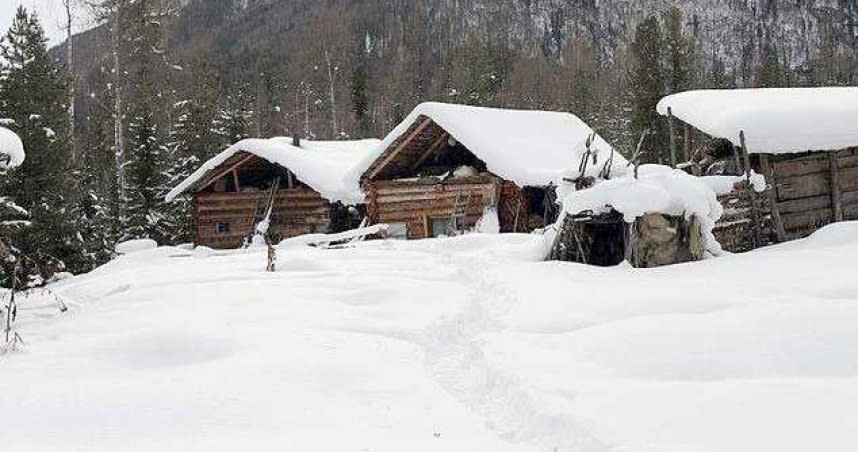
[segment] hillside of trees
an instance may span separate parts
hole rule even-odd
[[[489,106],[570,111],[585,120],[626,154],[641,141],[644,161],[663,161],[666,148],[665,122],[656,117],[654,105],[665,94],[695,88],[851,85],[858,83],[858,3],[854,0],[701,0],[681,1],[655,0],[345,0],[100,0],[91,2],[99,26],[48,52],[38,21],[23,10],[1,44],[5,58],[0,79],[0,114],[23,139],[31,157],[23,167],[3,177],[4,192],[30,211],[34,225],[21,233],[18,241],[57,259],[73,272],[87,271],[109,258],[116,241],[146,237],[173,244],[190,240],[188,205],[164,203],[163,194],[206,159],[240,138],[299,134],[306,138],[339,139],[383,136],[417,104],[428,100]]]

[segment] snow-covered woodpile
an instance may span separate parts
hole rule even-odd
[[[357,206],[363,202],[356,183],[349,185],[342,179],[346,172],[376,144],[378,140],[367,140],[354,142],[294,142],[286,137],[267,140],[245,140],[234,145],[206,163],[168,195],[168,200],[189,192],[193,194],[194,217],[194,240],[196,244],[217,248],[237,248],[249,242],[262,224],[266,225],[264,233],[273,241],[306,234],[339,232],[357,226],[361,219]]]
[[[720,220],[716,223],[713,233],[724,250],[731,252],[746,252],[761,246],[765,246],[778,243],[777,222],[771,209],[772,203],[772,189],[768,187],[753,198],[750,191],[755,189],[743,181],[733,184],[732,190],[719,194],[718,199],[724,208],[724,212]],[[755,207],[759,216],[759,222],[755,223]],[[759,228],[758,232],[754,228]]]
[[[560,179],[565,168],[579,160],[593,131],[576,117],[568,113],[506,110],[430,103],[418,106],[398,127],[394,129],[360,169],[366,169],[359,175],[367,200],[367,211],[371,223],[390,223],[392,235],[412,239],[458,234],[475,228],[482,217],[497,215],[499,230],[503,232],[527,232],[553,223],[556,217],[553,184]],[[598,146],[607,153],[612,148],[596,135]]]
[[[768,183],[768,190],[756,194],[741,188],[732,193],[722,194],[726,215],[716,229],[716,236],[729,251],[744,251],[776,241],[791,240],[804,237],[832,222],[858,219],[858,120],[858,88],[798,88],[794,89],[774,89],[693,91],[666,97],[659,105],[659,113],[681,120],[711,138],[725,140],[733,152],[732,161],[722,167],[739,168],[740,173],[748,169],[765,177]]]

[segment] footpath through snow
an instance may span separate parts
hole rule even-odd
[[[854,450],[858,442],[858,286],[851,257],[858,253],[858,224],[832,225],[811,239],[748,254],[653,270],[591,268],[575,264],[539,262],[541,240],[528,235],[481,235],[415,242],[368,242],[343,251],[288,247],[279,251],[279,272],[265,273],[265,251],[195,253],[167,247],[131,253],[92,273],[55,284],[52,293],[23,300],[18,328],[26,343],[23,351],[0,358],[0,444],[17,451],[217,450],[410,451],[645,451],[678,452]],[[59,315],[58,299],[71,309]]]

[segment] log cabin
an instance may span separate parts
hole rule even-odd
[[[508,110],[436,103],[426,103],[420,105],[389,134],[362,165],[358,165],[355,179],[359,180],[366,197],[368,219],[371,224],[387,223],[390,236],[407,240],[456,235],[476,229],[488,232],[528,232],[554,223],[558,212],[554,186],[563,176],[566,168],[579,162],[588,149],[595,160],[623,159],[588,126],[572,114],[559,112]]]
[[[658,105],[658,112],[667,118],[671,126],[671,154],[679,153],[673,137],[677,122],[683,131],[685,156],[688,160],[696,153],[691,143],[693,135],[704,137],[698,148],[720,149],[715,162],[708,169],[707,174],[725,173],[744,174],[749,180],[754,172],[767,178],[766,191],[750,190],[747,184],[738,187],[735,193],[722,197],[726,214],[715,233],[729,251],[744,251],[768,244],[805,237],[828,223],[858,219],[858,87],[837,88],[798,88],[689,91],[665,97]]]
[[[267,218],[269,227],[267,233],[274,241],[311,233],[328,233],[339,232],[357,226],[362,217],[363,197],[356,181],[350,185],[343,177],[378,144],[380,140],[318,142],[286,138],[248,139],[235,144],[208,161],[169,193],[165,199],[171,201],[182,195],[192,195],[194,235],[195,244],[220,249],[238,248],[248,243],[256,231],[258,224]]]

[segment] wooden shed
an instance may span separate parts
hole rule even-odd
[[[666,97],[658,106],[659,112],[671,121],[685,123],[685,136],[702,135],[708,139],[697,146],[723,150],[707,173],[760,174],[766,178],[768,189],[761,192],[740,186],[735,193],[722,196],[726,211],[721,240],[729,251],[743,251],[770,243],[801,238],[832,222],[858,219],[858,88],[794,88],[786,89],[711,90],[686,92]],[[748,213],[740,219],[739,211]]]
[[[636,173],[628,172],[610,180],[596,180],[593,186],[566,191],[561,201],[563,207],[561,218],[553,232],[555,236],[549,259],[574,262],[598,266],[615,266],[625,261],[637,268],[648,268],[701,260],[707,252],[713,255],[721,254],[721,249],[711,232],[713,223],[723,212],[708,181],[662,165],[645,165]]]
[[[595,138],[594,145],[606,155],[613,154],[610,146],[574,115],[558,112],[506,110],[434,103],[420,104],[400,125],[391,132],[361,168],[360,181],[366,196],[368,218],[371,223],[388,223],[391,236],[413,239],[455,235],[474,229],[482,218],[502,232],[528,232],[554,223],[558,212],[553,184],[562,178],[564,169],[581,158],[589,138]]]
[[[349,185],[343,177],[378,144],[378,140],[339,142],[300,141],[289,138],[246,139],[232,146],[204,164],[194,173],[168,194],[168,202],[185,193],[193,196],[194,244],[220,249],[238,248],[248,243],[260,222],[268,218],[268,234],[274,241],[305,234],[339,232],[357,226],[361,220],[363,199],[356,182]]]

